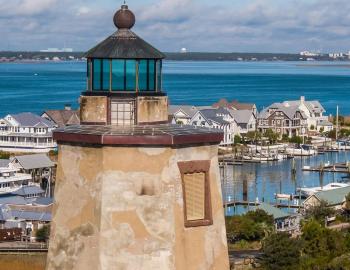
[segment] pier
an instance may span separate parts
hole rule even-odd
[[[258,206],[262,203],[261,202],[257,202],[243,201],[238,200],[236,201],[225,202],[224,207],[228,207],[243,206]],[[300,209],[304,207],[301,205],[288,204],[280,203],[272,203],[271,205],[277,208],[283,208],[296,209]]]
[[[313,172],[325,173],[326,172],[333,173],[350,174],[350,163],[334,163],[336,164],[328,165],[324,165],[322,164],[318,167],[313,167],[305,166],[301,169],[304,171]]]

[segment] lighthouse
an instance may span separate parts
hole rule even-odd
[[[218,161],[218,146],[224,135],[220,131],[197,127],[168,124],[168,98],[163,89],[162,74],[164,54],[142,39],[131,30],[136,21],[134,13],[124,4],[116,13],[113,20],[117,31],[86,53],[87,63],[87,78],[86,89],[81,93],[80,104],[81,125],[56,130],[53,135],[59,146],[55,200],[47,265],[47,270],[138,270],[174,270],[229,269],[225,224]]]

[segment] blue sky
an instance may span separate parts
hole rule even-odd
[[[346,52],[350,50],[350,0],[202,0],[128,0],[127,4],[135,13],[137,21],[134,31],[139,35],[163,51],[178,51],[185,46],[189,51],[232,52],[298,52],[304,50],[310,50],[326,52],[337,51],[342,51]],[[85,51],[115,31],[112,17],[123,1],[112,0],[0,0],[0,50],[36,50],[52,47],[72,47],[76,51],[81,50]]]

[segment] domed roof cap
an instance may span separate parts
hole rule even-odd
[[[121,7],[121,9],[116,12],[113,19],[115,26],[119,29],[130,29],[134,26],[136,21],[134,13],[130,10],[129,10],[127,5],[124,3]]]

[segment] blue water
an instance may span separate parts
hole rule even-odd
[[[300,62],[181,62],[165,61],[164,66],[164,89],[168,94],[172,104],[183,104],[206,105],[216,102],[219,98],[236,99],[243,102],[256,103],[260,109],[274,102],[289,99],[298,99],[302,94],[308,99],[315,99],[320,100],[328,112],[334,114],[338,104],[342,114],[350,114],[350,66],[324,62],[314,62],[310,63]],[[0,116],[10,113],[29,111],[39,113],[47,109],[58,109],[69,103],[77,107],[79,95],[86,87],[86,68],[85,63],[73,62],[62,62],[58,63],[22,63],[0,64]]]
[[[251,202],[255,202],[258,197],[258,201],[264,201],[267,203],[275,203],[275,194],[297,194],[296,189],[302,187],[314,187],[323,186],[332,182],[345,181],[341,178],[346,176],[346,174],[326,173],[322,176],[316,172],[306,172],[302,171],[303,166],[319,167],[321,163],[324,164],[328,162],[332,163],[346,162],[350,161],[350,151],[335,153],[328,153],[321,155],[311,157],[297,158],[295,160],[296,175],[292,175],[292,160],[287,160],[280,162],[274,162],[262,164],[245,164],[242,166],[228,166],[226,173],[226,180],[222,182],[223,192],[223,196],[226,197],[226,201],[232,201],[236,200],[240,201],[244,200],[243,193],[243,183],[246,182],[248,189],[248,196],[246,199]],[[248,208],[238,207],[230,207],[227,213],[229,215],[238,214],[244,212]],[[282,203],[288,204],[287,201]]]

